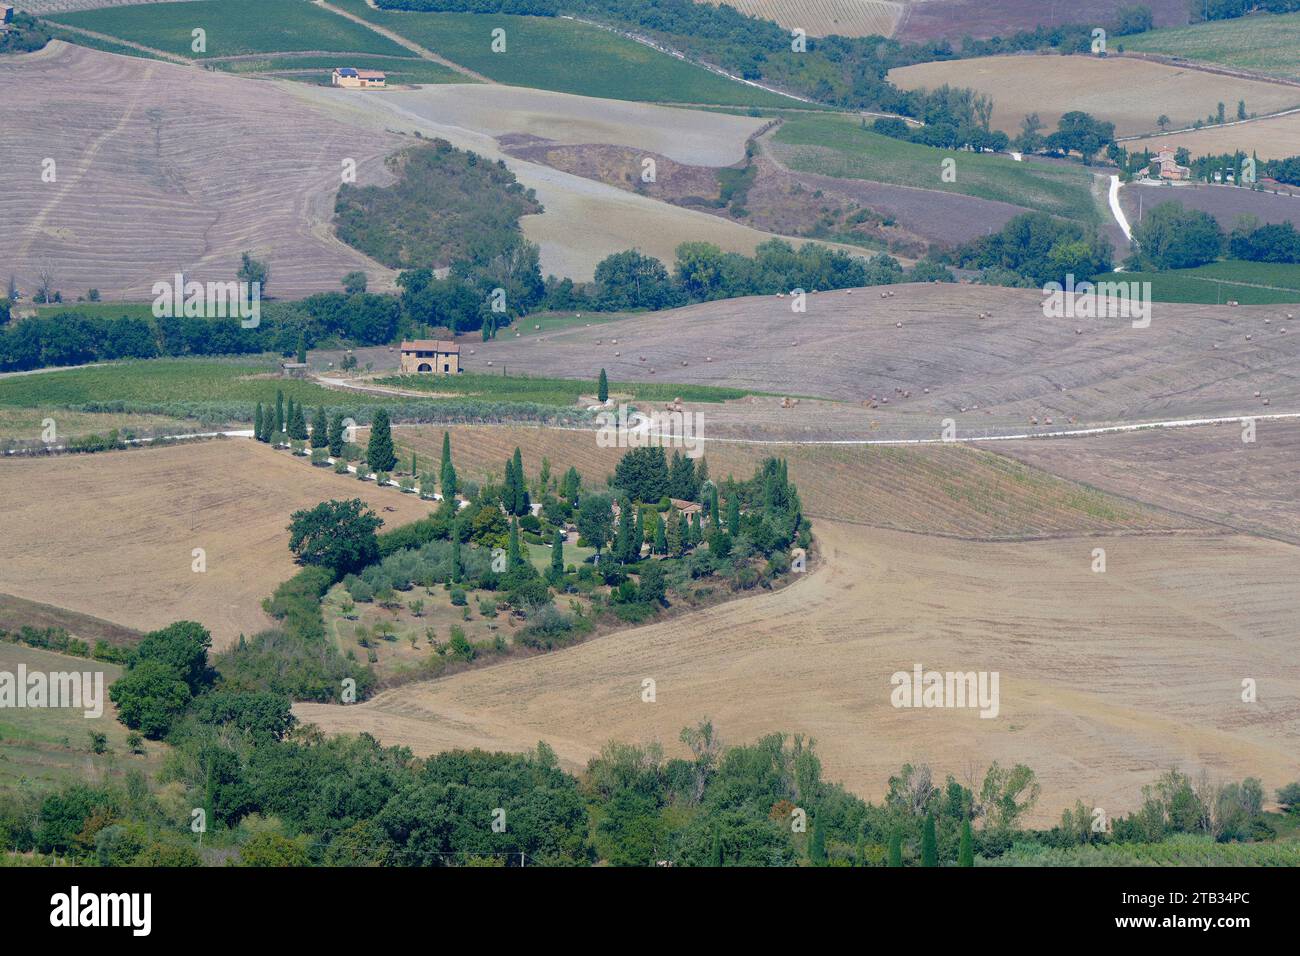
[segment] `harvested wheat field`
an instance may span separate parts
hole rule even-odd
[[[1286,115],[1159,136],[1147,136],[1122,143],[1131,152],[1147,149],[1154,151],[1167,146],[1187,148],[1193,157],[1211,154],[1231,153],[1240,150],[1256,155],[1260,160],[1282,159],[1300,154],[1300,112]]]
[[[725,0],[728,5],[749,16],[773,21],[788,29],[802,29],[810,36],[828,36],[835,35],[848,37],[891,36],[903,14],[906,3],[887,0]],[[697,2],[714,2],[714,0],[697,0]]]
[[[1072,534],[1207,529],[1203,521],[1175,516],[1101,493],[993,453],[964,446],[886,447],[778,444],[707,443],[703,457],[712,479],[749,478],[766,457],[785,458],[806,512],[814,517],[898,530],[982,539],[1046,537]],[[603,484],[625,450],[598,447],[593,433],[544,428],[477,426],[400,428],[395,434],[403,456],[413,451],[428,462],[440,455],[443,431],[450,433],[457,474],[470,480],[501,479],[505,461],[519,446],[527,475],[536,476],[544,456],[557,476],[573,465],[589,484]]]
[[[456,747],[524,750],[545,739],[570,768],[579,767],[607,741],[661,741],[670,755],[684,756],[679,729],[709,717],[727,741],[744,741],[777,730],[815,737],[826,775],[871,800],[884,796],[888,776],[909,760],[962,778],[974,760],[1030,764],[1044,786],[1034,821],[1050,825],[1078,797],[1113,814],[1135,810],[1140,788],[1173,764],[1231,778],[1258,774],[1269,792],[1300,772],[1300,669],[1294,653],[1295,578],[1300,555],[1292,546],[1242,537],[1112,538],[1005,544],[959,542],[818,522],[822,564],[808,578],[782,591],[745,598],[674,621],[624,631],[559,652],[388,691],[359,706],[296,705],[297,716],[330,732],[366,732],[424,754]],[[918,664],[940,671],[998,671],[1000,713],[985,720],[974,710],[894,709],[889,676]],[[1241,703],[1241,680],[1259,680],[1259,703]],[[1107,548],[1107,573],[1090,570],[1095,545]],[[642,680],[656,681],[656,703],[642,703]]]
[[[603,367],[613,382],[661,381],[723,386],[794,396],[813,396],[869,404],[872,423],[853,437],[938,439],[944,418],[953,419],[958,437],[1054,430],[1069,427],[1071,419],[1087,424],[1257,413],[1300,407],[1300,332],[1278,307],[1239,307],[1153,303],[1149,328],[1133,328],[1131,319],[1044,318],[1041,292],[948,283],[822,292],[807,298],[806,313],[793,313],[789,297],[765,296],[714,302],[585,327],[573,326],[541,334],[476,344],[465,365],[472,371],[527,369],[530,374],[595,378]],[[771,415],[786,413],[793,423],[801,414],[814,439],[823,425],[812,411],[777,409],[778,399],[756,399]]]
[[[0,194],[0,258],[12,266],[21,290],[34,290],[39,272],[47,269],[64,295],[97,287],[105,297],[150,297],[153,282],[170,281],[178,271],[199,282],[233,280],[244,249],[268,260],[273,274],[267,292],[284,298],[337,288],[340,275],[358,269],[369,273],[372,289],[391,288],[393,273],[335,239],[329,226],[344,159],[356,160],[358,183],[390,183],[381,158],[402,143],[398,136],[369,133],[334,120],[277,90],[274,84],[53,42],[41,53],[5,57],[0,63],[0,88],[5,89],[5,135],[0,141],[0,169],[28,172]],[[44,160],[55,160],[53,183],[41,180]]]
[[[634,147],[666,155],[679,162],[712,166],[726,166],[744,159],[746,139],[768,122],[764,119],[506,86],[478,84],[448,84],[409,91],[393,91],[383,99],[435,124],[464,127],[497,138],[510,133],[537,136],[565,145],[596,143]]]
[[[1085,440],[999,443],[999,451],[1035,466],[1130,499],[1140,500],[1196,519],[1300,544],[1300,421],[1255,421],[1253,442],[1242,441],[1249,436],[1243,423],[1096,436]]]
[[[362,497],[392,526],[428,515],[428,505],[398,491],[338,475],[242,438],[163,448],[0,462],[0,500],[7,502],[4,534],[0,536],[0,592],[81,612],[139,630],[152,630],[178,619],[197,619],[211,630],[218,649],[272,624],[259,606],[275,587],[295,573],[286,530],[291,512],[333,498]],[[194,548],[206,551],[206,572],[193,572]]]
[[[1022,117],[1036,112],[1049,131],[1054,130],[1062,113],[1080,109],[1103,121],[1114,122],[1118,136],[1155,132],[1157,117],[1167,114],[1174,128],[1186,127],[1215,113],[1219,101],[1232,104],[1244,99],[1250,112],[1267,114],[1300,106],[1300,88],[1121,57],[1030,55],[989,57],[925,63],[891,70],[888,78],[903,89],[935,89],[943,85],[969,87],[994,99],[992,126],[1014,136],[1019,132]],[[1249,149],[1251,143],[1243,137],[1244,129],[1238,131],[1237,146]]]

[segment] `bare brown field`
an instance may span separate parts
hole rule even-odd
[[[1166,146],[1186,147],[1193,156],[1228,153],[1240,150],[1254,153],[1260,160],[1279,159],[1300,154],[1300,112],[1287,115],[1261,119],[1238,125],[1218,126],[1159,136],[1150,136],[1127,141],[1123,145],[1132,152],[1147,148],[1154,151]]]
[[[982,39],[998,36],[1006,37],[1021,30],[1075,23],[1109,24],[1117,21],[1119,11],[1130,5],[1127,0],[1076,0],[1069,4],[1053,4],[1045,8],[1041,0],[910,0],[905,7],[905,15],[897,30],[897,39],[908,42],[948,38],[958,44],[967,35]],[[1145,6],[1152,10],[1155,26],[1184,26],[1188,21],[1188,4],[1183,0],[1150,0]]]
[[[603,366],[613,382],[663,381],[723,386],[862,403],[877,397],[875,409],[828,409],[815,403],[782,410],[776,398],[754,398],[754,411],[787,422],[785,437],[819,438],[830,432],[856,438],[939,438],[943,419],[952,418],[959,437],[973,437],[1008,428],[1034,433],[1068,427],[1069,422],[1096,424],[1295,410],[1300,404],[1300,329],[1286,328],[1285,309],[1153,303],[1150,327],[1136,330],[1128,319],[1043,318],[1041,292],[957,284],[891,285],[892,297],[881,299],[879,289],[838,290],[808,296],[806,314],[792,314],[791,299],[772,296],[720,301],[595,325],[476,344],[466,363],[470,371],[493,371],[506,366],[514,373],[595,378]],[[705,411],[725,422],[733,405]]]
[[[85,642],[92,647],[100,640],[119,646],[132,646],[142,636],[140,632],[102,619],[6,594],[0,594],[0,629],[18,633],[24,626],[37,629],[58,628],[65,630],[72,636]]]
[[[1030,764],[1044,786],[1034,821],[1048,825],[1079,797],[1114,814],[1134,810],[1141,786],[1172,765],[1236,779],[1257,774],[1269,792],[1300,772],[1300,673],[1294,653],[1295,580],[1300,554],[1290,545],[1240,537],[1174,539],[1137,537],[998,544],[947,541],[822,522],[817,529],[825,561],[819,570],[790,588],[737,601],[676,621],[628,630],[556,653],[388,691],[359,706],[296,705],[297,716],[330,732],[365,732],[423,754],[458,747],[524,750],[545,739],[569,768],[578,768],[608,741],[661,741],[670,755],[685,755],[676,737],[680,728],[710,717],[726,741],[748,741],[775,730],[814,737],[827,776],[870,800],[884,796],[888,776],[907,760],[959,777],[989,761]],[[962,711],[896,709],[890,705],[890,675],[918,664],[940,671],[998,671],[1001,709],[995,720]],[[1240,702],[1242,678],[1259,680],[1259,703]],[[1094,546],[1107,548],[1107,573],[1090,571]],[[640,701],[644,678],[656,681],[657,703]]]
[[[1148,210],[1163,202],[1177,202],[1190,209],[1196,209],[1213,215],[1225,230],[1230,230],[1238,216],[1251,215],[1266,223],[1292,222],[1300,225],[1300,198],[1286,193],[1273,193],[1229,186],[1205,184],[1170,186],[1129,183],[1120,192],[1121,203],[1130,222],[1135,225],[1139,222],[1139,203],[1143,210]]]
[[[765,457],[785,457],[807,513],[813,517],[911,532],[984,539],[1205,529],[1207,525],[1193,518],[1180,518],[1097,492],[990,452],[963,446],[884,447],[776,444],[715,443],[707,445],[703,458],[713,479],[750,477]],[[544,428],[481,426],[421,426],[399,429],[395,434],[404,455],[414,451],[427,461],[440,455],[443,431],[450,433],[457,474],[467,480],[501,479],[506,459],[520,447],[526,472],[535,477],[545,456],[550,462],[552,475],[561,475],[570,465],[577,468],[588,484],[604,485],[624,450],[598,447],[593,433]]]
[[[906,3],[887,0],[726,0],[727,4],[747,15],[773,21],[789,29],[802,28],[810,36],[827,36],[836,35],[848,37],[891,36],[904,11]],[[715,2],[715,0],[697,0],[697,2]]]
[[[1106,491],[1235,529],[1300,544],[1300,423],[1289,421],[1261,421],[1255,423],[1255,442],[1243,442],[1244,427],[1241,423],[1099,436],[1085,440],[999,443],[999,451],[1030,464]]]
[[[5,534],[0,535],[0,592],[73,610],[145,632],[179,619],[195,619],[210,629],[218,649],[272,624],[259,605],[277,585],[297,571],[287,546],[289,514],[327,499],[361,497],[392,527],[428,515],[428,505],[398,491],[338,475],[242,438],[178,446],[89,455],[0,462],[0,498],[6,502]],[[194,548],[206,551],[206,572],[192,571]]]
[[[1036,112],[1049,130],[1054,130],[1062,113],[1078,109],[1115,124],[1117,136],[1134,135],[1155,131],[1158,116],[1167,115],[1175,128],[1187,127],[1215,113],[1219,101],[1234,105],[1244,99],[1249,111],[1264,114],[1300,106],[1300,88],[1258,80],[1232,77],[1124,57],[1101,58],[1089,56],[1027,55],[930,62],[892,70],[888,78],[903,89],[934,89],[945,84],[972,88],[994,99],[993,126],[1014,136],[1022,118]],[[1254,144],[1253,123],[1234,128],[1238,147],[1249,150]]]
[[[0,258],[10,263],[22,290],[31,292],[43,267],[53,273],[54,287],[69,295],[95,286],[107,299],[152,297],[151,286],[180,272],[200,282],[233,280],[244,249],[269,260],[272,272],[267,294],[286,297],[337,289],[341,275],[355,268],[369,273],[372,288],[391,288],[393,273],[335,239],[329,225],[345,159],[356,160],[358,183],[390,183],[381,158],[402,143],[400,136],[367,132],[334,120],[267,83],[156,61],[103,53],[55,41],[41,53],[5,57],[0,64],[0,87],[5,88],[5,135],[0,142],[0,169],[29,171],[0,194]],[[54,159],[54,183],[41,180],[46,159]]]

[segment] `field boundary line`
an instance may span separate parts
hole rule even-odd
[[[1193,60],[1170,54],[1133,50],[1125,50],[1125,52],[1107,55],[1158,63],[1163,65],[1234,78],[1250,80],[1288,86],[1300,87],[1300,81],[1287,77],[1209,62]]]
[[[367,28],[417,54],[420,58],[435,62],[478,82],[495,85],[496,81],[450,60],[391,30],[330,4],[324,0],[312,0],[312,4]]]

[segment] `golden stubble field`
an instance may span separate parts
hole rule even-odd
[[[427,516],[429,505],[401,492],[332,473],[243,438],[163,448],[0,462],[0,501],[5,502],[0,548],[0,592],[89,614],[141,630],[152,630],[179,619],[198,620],[211,630],[217,650],[273,624],[260,603],[297,570],[287,545],[290,513],[332,498],[362,498],[392,526]],[[192,570],[194,548],[205,550],[206,572]]]
[[[1245,100],[1248,111],[1263,115],[1300,106],[1300,87],[1234,77],[1124,57],[1029,55],[991,57],[924,63],[891,70],[888,78],[903,89],[936,89],[944,84],[970,88],[993,97],[992,127],[1016,136],[1022,117],[1035,112],[1051,133],[1063,113],[1078,109],[1115,124],[1117,136],[1156,132],[1158,116],[1168,115],[1173,128],[1189,127],[1215,113],[1220,100],[1226,104],[1230,116],[1234,116],[1238,100]],[[1234,128],[1237,149],[1252,149],[1253,124]]]
[[[972,538],[1027,538],[1068,534],[1205,529],[1201,520],[1159,512],[1132,501],[1124,501],[988,451],[961,445],[893,446],[706,443],[702,458],[714,480],[750,478],[765,457],[785,458],[806,512],[814,517],[913,532]],[[520,447],[526,475],[537,476],[545,457],[558,481],[568,467],[576,467],[590,487],[603,485],[626,449],[598,447],[595,433],[525,426],[400,426],[394,434],[405,459],[412,450],[428,463],[439,458],[444,430],[451,436],[454,463],[461,479],[501,481],[506,460]],[[710,405],[698,405],[705,417],[713,413]]]
[[[1035,822],[1049,824],[1077,798],[1114,814],[1134,810],[1142,787],[1172,765],[1225,778],[1259,775],[1268,791],[1300,774],[1300,670],[1294,652],[1296,550],[1292,546],[1237,536],[1080,538],[1026,543],[961,542],[821,521],[816,526],[823,558],[817,570],[791,588],[740,600],[675,621],[628,630],[552,654],[390,690],[359,706],[296,705],[297,716],[330,732],[366,732],[424,754],[456,747],[523,750],[545,739],[570,768],[581,767],[606,741],[661,741],[670,755],[686,754],[676,737],[682,727],[709,717],[727,741],[744,742],[775,730],[815,737],[826,775],[865,797],[879,799],[902,762],[928,762],[939,775],[979,773],[989,761],[1030,764],[1044,786]],[[998,671],[1000,714],[985,720],[974,710],[896,709],[890,704],[890,675],[918,664],[938,671]],[[1239,697],[1245,677],[1258,680],[1259,702],[1245,705]],[[1091,571],[1093,547],[1106,548],[1107,572]],[[645,679],[655,681],[655,703],[641,700]]]

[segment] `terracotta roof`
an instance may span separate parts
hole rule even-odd
[[[400,348],[402,352],[413,351],[434,351],[446,354],[459,354],[460,350],[459,345],[452,341],[438,340],[415,340],[402,342]]]
[[[386,79],[386,75],[383,71],[360,69],[356,70],[357,76],[363,79]]]

